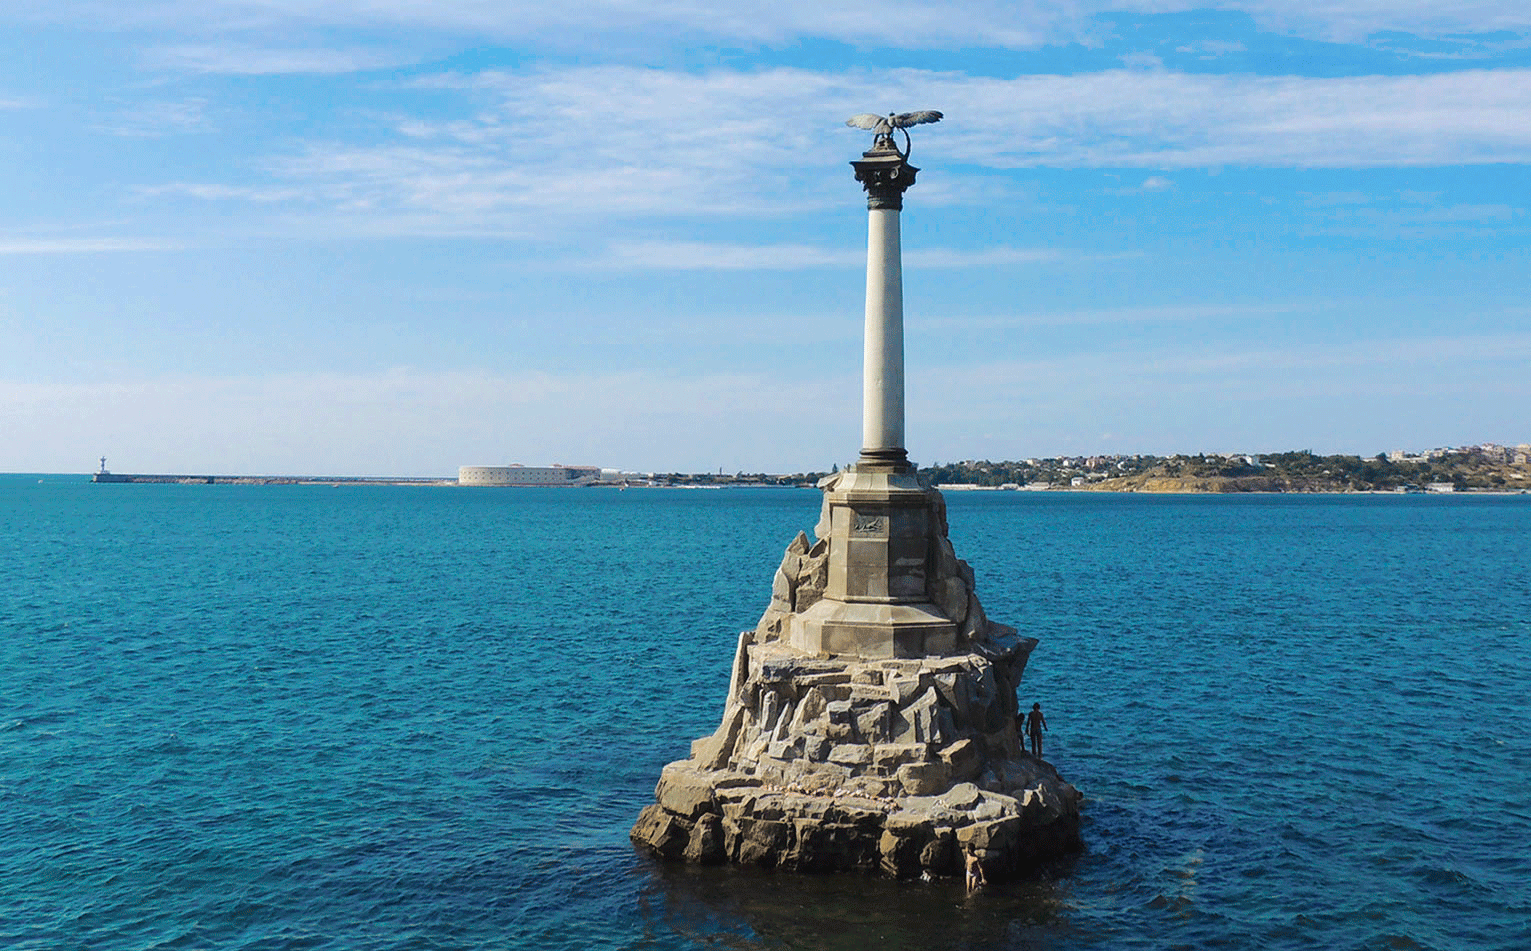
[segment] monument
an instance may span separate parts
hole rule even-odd
[[[960,874],[967,853],[976,856],[989,880],[1002,879],[1078,847],[1079,794],[1052,766],[1025,753],[1018,733],[1016,689],[1036,640],[988,619],[975,590],[974,572],[951,548],[941,493],[920,483],[904,445],[904,366],[900,216],[905,191],[916,182],[907,127],[939,121],[941,112],[854,116],[846,124],[874,131],[874,144],[852,166],[867,195],[869,226],[864,355],[862,449],[856,464],[821,481],[822,507],[813,542],[799,532],[773,578],[770,602],[755,628],[739,635],[720,727],[692,744],[689,758],[663,767],[653,803],[642,811],[630,835],[636,845],[660,856],[702,863],[737,862],[803,870],[876,869],[894,877]]]

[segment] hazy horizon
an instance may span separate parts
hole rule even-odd
[[[852,452],[845,461],[835,461],[826,465],[803,468],[770,467],[754,469],[715,467],[711,469],[683,469],[667,466],[639,469],[597,461],[556,462],[515,460],[463,462],[438,471],[402,472],[347,472],[312,469],[284,471],[238,471],[214,467],[197,470],[173,470],[157,468],[127,469],[113,465],[111,458],[106,459],[108,471],[123,474],[207,475],[257,478],[261,477],[428,478],[456,479],[459,465],[517,466],[593,466],[633,473],[696,475],[716,474],[721,470],[724,475],[748,474],[784,475],[830,471],[835,467],[843,468],[856,460]],[[1162,453],[1150,452],[1081,452],[1042,456],[1031,454],[984,457],[968,456],[926,460],[911,457],[911,462],[922,468],[970,462],[1016,462],[1032,459],[1044,460],[1068,457],[1111,456],[1140,456],[1145,457],[1242,455],[1264,456],[1292,452],[1310,451],[1319,456],[1345,455],[1368,459],[1398,449],[1419,453],[1428,449],[1457,448],[1493,443],[1513,448],[1527,443],[1520,441],[1479,440],[1471,442],[1455,442],[1434,446],[1402,446],[1374,452],[1337,450],[1324,453],[1306,446],[1277,449],[1201,450]],[[0,475],[92,475],[96,470],[4,470]]]

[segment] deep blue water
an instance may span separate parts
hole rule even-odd
[[[716,726],[736,634],[759,617],[783,546],[817,519],[818,493],[806,490],[666,491],[92,485],[78,477],[0,476],[0,946],[8,949],[557,948],[1354,948],[1527,949],[1531,935],[1531,497],[1170,497],[1005,493],[949,494],[953,542],[975,570],[988,613],[1041,639],[1021,692],[1047,710],[1049,758],[1086,793],[1085,853],[1035,879],[968,900],[952,886],[661,867],[633,852],[625,835],[663,766]]]

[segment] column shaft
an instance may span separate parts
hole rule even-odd
[[[900,211],[892,208],[871,208],[869,217],[864,354],[863,452],[904,449],[904,355],[900,232]]]

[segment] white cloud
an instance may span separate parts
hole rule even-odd
[[[942,107],[948,120],[918,131],[915,156],[940,160],[947,169],[927,194],[949,201],[988,202],[993,196],[962,164],[991,169],[1034,167],[1176,168],[1229,166],[1361,168],[1531,162],[1531,70],[1472,71],[1416,77],[1313,78],[1197,75],[1123,70],[1001,79],[906,69],[827,74],[797,69],[684,73],[602,65],[431,77],[424,83],[461,91],[472,114],[454,119],[386,118],[380,145],[315,141],[296,153],[256,159],[268,172],[267,182],[144,185],[140,193],[290,202],[383,227],[388,222],[427,233],[513,233],[577,217],[589,221],[662,216],[783,216],[844,202],[849,176],[843,162],[865,137],[843,127],[843,117],[888,100]],[[1155,174],[1138,187],[1153,191],[1169,179]]]
[[[980,316],[934,316],[921,318],[919,327],[935,330],[955,330],[968,331],[1043,327],[1124,326],[1143,324],[1169,324],[1193,322],[1223,322],[1265,318],[1289,313],[1310,311],[1314,305],[1303,301],[1289,301],[1284,303],[1261,305],[1164,305]]]
[[[154,67],[202,73],[241,75],[300,74],[333,74],[377,70],[413,62],[415,57],[405,54],[376,49],[351,48],[339,49],[318,47],[296,48],[276,48],[237,44],[206,44],[165,46],[149,50],[144,61]]]
[[[177,241],[149,238],[86,237],[80,238],[0,237],[0,255],[36,255],[108,253],[176,250],[183,248],[184,244]]]
[[[156,138],[168,135],[211,131],[212,125],[207,115],[208,99],[201,97],[193,97],[177,101],[144,102],[124,108],[111,120],[103,125],[103,130],[115,135],[138,138]]]
[[[207,201],[238,200],[262,203],[288,201],[305,198],[305,190],[293,187],[257,187],[202,183],[170,183],[156,186],[138,186],[133,189],[134,193],[142,197],[181,196]]]
[[[1197,75],[1123,70],[1071,76],[1037,76],[1008,80],[929,75],[921,98],[943,104],[954,125],[938,146],[950,156],[990,166],[1161,167],[1253,166],[1353,168],[1531,162],[1531,125],[1523,120],[1531,109],[1531,70],[1482,70],[1425,76],[1325,78]],[[981,127],[960,120],[968,115],[984,117]]]

